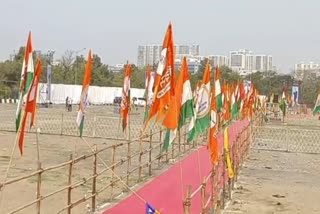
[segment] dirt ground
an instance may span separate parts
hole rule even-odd
[[[52,109],[39,109],[37,116],[37,126],[42,129],[39,138],[41,167],[44,168],[63,163],[69,160],[71,153],[74,158],[92,154],[87,142],[90,146],[97,145],[98,149],[103,149],[112,145],[118,145],[122,143],[126,143],[122,130],[119,131],[119,115],[113,112],[113,107],[109,106],[89,106],[88,113],[85,122],[85,135],[84,140],[78,137],[78,131],[75,125],[76,112],[66,112],[63,106],[59,106]],[[6,185],[4,191],[0,190],[0,213],[6,213],[16,208],[32,201],[36,199],[37,176],[33,176],[17,183]],[[14,121],[15,105],[0,105],[0,181],[3,182],[16,135],[14,131]],[[37,170],[37,154],[36,133],[31,131],[26,134],[24,151],[24,155],[20,156],[18,146],[16,148],[8,176],[7,181],[33,172]],[[43,196],[58,190],[68,184],[68,180],[69,164],[59,169],[42,173],[41,194]],[[56,213],[67,205],[67,189],[57,194],[41,201],[41,212],[47,214]],[[72,172],[72,183],[84,181],[93,174],[93,157],[89,157],[73,165]],[[128,157],[128,146],[125,144],[116,148],[115,161],[120,164],[116,168],[115,172],[125,180],[128,166],[127,162],[121,162]],[[92,188],[92,180],[88,180],[84,184],[72,189],[72,203],[91,194]],[[143,119],[143,109],[139,108],[134,110],[131,116],[132,124],[132,138],[139,136]],[[139,155],[135,155],[131,160],[129,170],[132,171],[129,178],[129,185],[132,186],[137,183],[138,177]],[[103,174],[97,177],[97,190],[102,189],[112,181],[112,174],[110,170],[106,170]],[[166,160],[166,155],[159,161],[155,161],[152,165],[152,177],[171,165]],[[111,195],[111,187],[108,187],[97,196],[97,205],[99,210],[99,206],[109,202]],[[91,198],[89,200],[73,208],[71,213],[85,213],[90,212],[91,202]],[[153,159],[159,155],[161,151],[159,145],[160,133],[156,133],[152,139],[152,146],[157,147],[150,152]],[[112,150],[111,148],[99,153],[99,157],[109,166],[112,164]],[[126,189],[123,183],[117,182],[113,190],[113,197],[123,194]],[[131,145],[131,155],[139,154],[140,144],[138,141],[133,141]],[[148,166],[144,165],[141,175],[141,184],[148,179]],[[34,205],[17,213],[29,214],[35,212],[36,205]],[[102,161],[97,159],[97,173],[106,169]],[[61,128],[61,114],[64,114],[64,123],[71,127],[63,126],[63,133],[68,135],[59,135]],[[141,158],[141,163],[146,163],[149,159],[149,152],[145,152]],[[144,141],[141,145],[143,151],[147,151],[149,143]],[[100,122],[92,117],[102,118]],[[171,158],[170,152],[168,153],[169,159]],[[186,149],[192,148],[188,146]]]
[[[296,214],[303,214],[320,213],[320,205],[319,201],[320,195],[320,154],[290,153],[281,151],[271,151],[252,149],[246,162],[241,170],[239,179],[236,185],[236,190],[234,191],[232,200],[224,213],[227,214],[244,213],[249,214],[275,214],[279,213]],[[308,119],[303,119],[303,124],[308,125],[313,123],[316,124],[317,120],[311,117],[308,124]],[[295,123],[298,128],[297,121],[290,120],[288,125],[293,125],[290,123]],[[288,144],[299,142],[293,140]]]

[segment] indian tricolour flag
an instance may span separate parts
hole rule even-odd
[[[314,107],[313,111],[313,115],[315,115],[320,112],[320,93],[319,93]]]
[[[235,90],[237,90],[234,85],[234,83],[231,88],[231,115],[232,119],[235,119],[237,115],[237,110],[236,95],[237,91]]]
[[[284,87],[283,90],[281,99],[280,104],[279,106],[284,116],[286,115],[286,110],[287,106],[286,101],[286,87]]]
[[[120,114],[122,118],[122,125],[123,131],[125,131],[128,125],[128,121],[130,102],[130,88],[131,70],[131,65],[129,64],[127,64],[125,70],[124,82],[123,85],[122,94],[121,109]]]
[[[85,69],[84,77],[83,82],[82,90],[80,100],[79,108],[76,120],[77,124],[79,128],[80,133],[80,137],[82,137],[84,123],[85,109],[88,102],[88,91],[91,79],[92,65],[92,56],[91,49],[88,54],[88,57]]]
[[[178,79],[176,83],[175,99],[177,103],[176,105],[177,107],[177,111],[175,115],[176,116],[178,117],[178,127],[173,130],[168,129],[166,133],[164,144],[164,149],[166,150],[171,145],[174,140],[176,136],[177,130],[178,130],[194,115],[193,106],[194,108],[191,86],[190,81],[190,77],[186,58],[184,57],[181,68],[181,71]]]
[[[19,95],[19,99],[16,112],[16,131],[18,131],[21,123],[21,114],[23,103],[26,98],[26,95],[30,87],[34,74],[34,67],[32,54],[33,50],[32,43],[31,32],[29,32],[27,43],[25,51],[25,54],[22,67],[20,83]]]
[[[217,112],[221,112],[221,109],[223,104],[222,100],[222,96],[220,82],[220,70],[217,64],[215,74],[215,94],[217,106],[216,105],[217,111]]]
[[[210,125],[210,113],[209,115],[210,107],[210,73],[211,67],[209,63],[207,63],[204,74],[203,78],[202,85],[199,91],[199,96],[197,100],[195,111],[195,115],[191,118],[189,129],[189,132],[187,141],[189,142],[193,140],[198,135],[206,130]]]

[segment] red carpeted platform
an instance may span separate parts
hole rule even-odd
[[[211,169],[211,165],[208,152],[206,146],[203,146],[186,157],[183,160],[176,163],[167,170],[140,188],[137,192],[138,194],[154,207],[159,210],[161,214],[178,214],[183,213],[183,206],[182,202],[186,195],[187,185],[192,185],[193,190],[199,186],[203,180],[204,177],[208,175]],[[105,211],[104,214],[118,214],[122,213],[124,214],[129,213],[142,214],[146,213],[146,204],[133,194],[131,195]],[[229,126],[229,140],[231,144],[236,136],[248,123],[248,121],[238,121]],[[201,209],[200,194],[198,194],[192,199],[191,213],[200,213]],[[220,150],[222,150],[223,138],[222,133],[219,136],[219,144]],[[209,191],[209,187],[206,189]]]

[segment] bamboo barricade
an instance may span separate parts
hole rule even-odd
[[[234,188],[234,184],[237,180],[240,169],[242,165],[248,154],[249,149],[252,142],[254,132],[253,127],[257,126],[261,126],[263,123],[263,116],[261,112],[257,112],[252,121],[242,130],[238,130],[238,133],[233,143],[229,145],[230,152],[232,165],[234,172],[234,177],[232,178],[227,177],[228,173],[226,162],[224,149],[222,154],[219,156],[217,165],[212,167],[212,169],[208,175],[203,178],[203,182],[197,187],[187,186],[187,192],[184,200],[183,201],[183,209],[185,214],[189,214],[191,212],[192,202],[193,198],[197,195],[200,195],[201,214],[208,213],[215,213],[220,210],[224,208],[227,200],[231,200],[232,195],[232,191]],[[210,190],[205,188],[210,187]]]
[[[182,131],[176,139],[177,143],[172,144],[173,149],[163,152],[163,130],[157,131],[150,131],[150,134],[138,139],[133,139],[129,142],[125,140],[114,139],[115,144],[104,146],[94,147],[91,154],[80,155],[76,157],[70,156],[68,160],[62,163],[52,166],[46,166],[40,161],[35,171],[19,177],[9,179],[4,183],[0,183],[0,191],[2,191],[4,186],[9,189],[11,185],[34,177],[37,179],[36,186],[37,191],[35,199],[22,205],[17,206],[12,210],[5,210],[5,213],[17,213],[35,205],[37,213],[44,213],[48,212],[43,201],[66,191],[66,202],[64,207],[55,206],[57,213],[67,212],[72,214],[72,210],[85,202],[89,204],[90,212],[98,211],[99,205],[96,197],[101,193],[102,200],[109,202],[128,189],[123,182],[131,187],[142,180],[147,176],[152,176],[152,170],[157,168],[161,169],[162,165],[169,162],[169,156],[173,159],[181,157],[181,154],[189,152],[195,146],[186,142],[187,133]],[[218,166],[212,169],[211,173],[203,178],[201,185],[193,193],[191,187],[187,187],[187,195],[183,202],[184,212],[189,214],[192,203],[192,198],[197,194],[201,194],[201,212],[204,213],[210,208],[217,209],[221,207],[219,203],[224,200],[225,196],[221,191],[220,183],[225,180],[221,171],[221,169],[224,164],[224,160],[221,156],[218,162]],[[251,125],[242,130],[230,149],[235,172],[235,176],[233,179],[237,179],[237,175],[242,164],[247,154],[252,138],[253,127],[261,124],[263,121],[258,114]],[[59,170],[65,170],[62,168],[66,168],[67,181],[61,180],[61,184],[53,191],[44,193],[45,186],[42,181],[47,173]],[[76,166],[88,162],[88,166],[89,170],[84,174],[80,176]],[[97,159],[101,157],[106,158],[105,161],[108,167],[99,166]],[[79,196],[79,191],[73,191],[81,187],[89,190],[84,194]],[[132,147],[131,154],[124,155],[122,151],[127,151],[128,143]],[[230,182],[222,182],[227,186],[234,183],[234,180]],[[178,147],[179,152],[175,151],[175,147]],[[214,185],[208,185],[210,181]],[[106,181],[100,183],[101,179]],[[199,142],[206,144],[206,142],[200,141]],[[210,191],[205,190],[210,187]],[[144,173],[144,168],[147,173]],[[127,163],[131,161],[130,165]]]

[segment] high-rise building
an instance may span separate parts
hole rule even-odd
[[[230,52],[230,65],[231,69],[237,71],[242,75],[246,75],[252,72],[253,66],[253,52],[249,50],[245,49],[238,49],[240,50]]]
[[[230,65],[231,69],[232,69],[239,72],[241,76],[242,75],[247,75],[257,71],[264,71],[273,70],[272,57],[271,55],[262,55],[264,54],[258,55],[254,55],[252,51],[245,49],[241,49],[239,50],[230,52]]]
[[[265,72],[263,71],[268,71],[273,69],[272,58],[272,56],[270,55],[264,55],[260,54],[262,55],[255,55],[255,70],[258,71]]]
[[[146,45],[142,45],[138,46],[138,53],[137,66],[139,67],[143,67],[143,66],[156,64],[159,62],[160,54],[162,49],[162,45],[153,44],[150,44]],[[175,51],[176,55],[185,55],[198,56],[200,53],[200,49],[199,45],[175,45]]]
[[[209,55],[208,58],[210,61],[212,66],[214,66],[214,67],[218,65],[219,67],[224,66],[229,66],[229,58],[227,56],[219,55]]]

